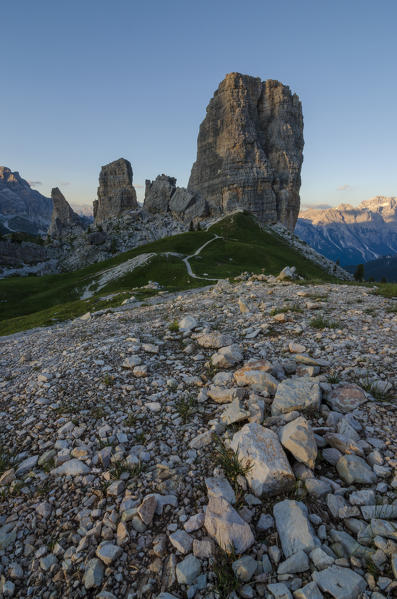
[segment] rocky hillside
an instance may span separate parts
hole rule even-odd
[[[364,279],[367,280],[380,281],[385,278],[387,282],[397,282],[397,255],[394,255],[369,261],[364,264]],[[349,272],[353,273],[356,271],[357,265],[345,267]]]
[[[21,177],[18,172],[12,172],[8,167],[0,166],[0,234],[8,233],[14,231],[19,231],[31,234],[46,234],[51,220],[52,204],[51,200],[30,187],[29,183]]]
[[[137,302],[148,295],[197,287],[225,278],[235,279],[248,271],[271,281],[287,263],[294,270],[290,274],[303,280],[331,280],[349,278],[350,275],[306,246],[305,251],[301,251],[298,244],[271,229],[262,230],[250,215],[238,212],[214,223],[207,231],[193,231],[158,240],[81,269],[61,274],[38,277],[13,277],[0,281],[0,335],[31,327],[45,325],[91,311],[106,309],[124,302]],[[100,233],[87,233],[89,237]]]
[[[369,261],[386,255],[397,254],[397,198],[378,196],[370,200],[364,201],[356,207],[346,204],[342,204],[336,208],[321,210],[305,210],[300,213],[295,230],[295,234],[304,240],[320,253],[335,261],[339,260],[342,265],[353,265]]]
[[[125,305],[116,310],[0,340],[0,593],[5,597],[76,597],[183,599],[255,598],[278,599],[384,599],[394,597],[397,589],[397,530],[396,347],[390,342],[397,334],[395,304],[362,287],[327,284],[316,286],[259,280],[257,276],[235,285],[223,281],[212,287],[147,300],[144,306]]]

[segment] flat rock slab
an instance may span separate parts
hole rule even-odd
[[[208,477],[204,479],[207,489],[208,496],[221,497],[231,504],[235,504],[236,498],[235,493],[228,480],[224,477]]]
[[[202,347],[206,348],[219,349],[226,346],[231,345],[233,341],[230,335],[223,334],[215,330],[214,332],[202,334],[197,337],[197,343]]]
[[[234,366],[243,360],[243,355],[241,352],[240,348],[237,344],[233,344],[222,348],[215,354],[211,357],[211,361],[214,366],[218,368],[230,368]]]
[[[285,500],[276,504],[273,509],[274,516],[276,525],[284,555],[287,558],[301,550],[306,551],[310,551],[321,544],[316,536],[308,518],[308,514],[306,506],[301,502],[293,500]]]
[[[287,424],[281,429],[280,438],[281,444],[292,453],[295,459],[313,469],[317,455],[317,446],[313,431],[308,421],[304,417],[300,417]]]
[[[326,400],[332,409],[332,410],[344,413],[350,412],[361,406],[363,404],[367,402],[367,398],[364,391],[357,385],[350,383],[345,383],[337,386],[330,392]]]
[[[372,484],[376,482],[377,478],[376,474],[363,458],[353,454],[351,455],[345,455],[340,458],[337,463],[336,468],[342,479],[348,484],[356,483],[363,484]]]
[[[296,410],[298,411],[311,410],[318,411],[321,400],[321,392],[319,384],[308,378],[302,377],[295,379],[287,379],[283,381],[278,385],[274,400],[271,409],[272,415],[276,415],[288,413]]]
[[[51,474],[56,475],[65,475],[74,476],[86,474],[90,471],[87,465],[78,459],[71,459],[51,471]]]
[[[237,384],[241,386],[245,386],[248,385],[253,386],[258,389],[265,390],[272,395],[275,393],[279,382],[272,376],[271,372],[273,368],[271,363],[265,360],[256,360],[258,361],[251,362],[245,365],[234,373],[234,377]]]
[[[252,467],[245,475],[249,485],[257,497],[266,494],[273,495],[289,489],[294,485],[295,478],[287,458],[277,436],[273,431],[262,426],[254,422],[242,426],[242,429],[235,434],[230,445],[232,449],[236,451],[240,461],[244,464],[248,464]]]
[[[367,584],[364,578],[349,568],[344,568],[337,566],[332,566],[320,572],[313,572],[313,578],[323,592],[327,592],[336,599],[358,599],[366,588]]]
[[[215,497],[211,496],[206,511],[204,525],[210,537],[214,538],[220,547],[226,551],[234,550],[237,554],[244,553],[256,541],[248,523],[243,520],[237,512],[226,500],[221,497]]]

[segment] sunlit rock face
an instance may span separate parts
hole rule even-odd
[[[258,78],[230,72],[220,84],[207,108],[207,114],[199,129],[197,158],[192,168],[188,190],[200,195],[206,202],[211,215],[220,215],[238,208],[246,209],[255,215],[259,221],[266,223],[280,222],[293,231],[298,216],[300,204],[299,192],[301,181],[300,174],[303,157],[303,120],[301,104],[297,95],[292,93],[288,87],[275,80],[262,81]]]
[[[97,226],[110,219],[119,217],[127,211],[138,207],[135,189],[132,184],[133,176],[132,168],[130,162],[123,158],[121,158],[102,167],[99,178],[98,199],[93,204],[94,222]]]
[[[61,238],[67,235],[80,234],[84,231],[82,220],[73,210],[59,189],[60,188],[52,188],[51,197],[53,204],[53,209],[51,222],[48,233],[51,237],[57,238]]]

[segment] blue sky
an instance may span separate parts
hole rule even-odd
[[[69,202],[90,204],[95,197],[100,166],[122,156],[131,161],[139,199],[143,198],[144,180],[162,173],[177,177],[178,185],[186,185],[196,153],[197,132],[210,98],[225,74],[234,70],[263,78],[279,79],[300,96],[303,105],[305,146],[301,194],[302,204],[355,203],[375,195],[397,195],[397,51],[395,29],[397,10],[396,0],[283,0],[210,0],[154,0],[83,0],[66,2],[13,0],[3,3],[0,47],[2,59],[0,164],[19,171],[24,178],[36,182],[36,188],[47,196],[52,186],[60,186]]]

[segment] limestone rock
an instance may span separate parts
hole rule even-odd
[[[94,224],[99,225],[112,218],[118,217],[128,210],[134,209],[138,208],[135,189],[132,184],[133,176],[132,168],[130,162],[123,158],[121,158],[102,167],[99,178],[98,196],[98,200],[94,201],[93,211],[94,213]]]
[[[338,411],[343,413],[347,413],[352,411],[367,401],[366,395],[362,389],[356,385],[351,383],[342,383],[335,388],[328,396],[327,401],[333,410]]]
[[[201,196],[207,202],[211,216],[216,216],[240,208],[250,211],[262,222],[281,222],[292,231],[296,223],[300,203],[299,194],[303,144],[303,118],[299,98],[291,93],[288,87],[277,81],[269,80],[263,82],[258,78],[230,72],[220,84],[207,108],[207,114],[199,129],[197,158],[192,168],[188,190]]]
[[[308,518],[307,508],[302,502],[291,500],[285,500],[276,504],[273,509],[273,513],[283,552],[286,558],[301,550],[306,551],[310,551],[320,545],[320,541],[315,535]]]
[[[232,506],[222,497],[211,496],[206,510],[204,526],[210,536],[215,539],[221,548],[228,551],[234,548],[235,552],[238,554],[245,552],[256,541],[248,523],[244,521]]]
[[[169,204],[171,197],[175,191],[176,187],[176,179],[163,174],[158,176],[154,181],[146,180],[145,183],[145,192],[144,207],[147,211],[152,213],[161,212],[167,212],[169,209]]]
[[[164,214],[169,213],[176,219],[189,222],[194,222],[207,215],[207,206],[205,200],[184,188],[176,187],[176,179],[163,174],[158,176],[154,181],[146,180],[144,207],[147,211],[153,214],[160,213]]]
[[[349,484],[355,483],[364,484],[372,484],[376,482],[377,478],[375,473],[361,457],[351,454],[353,455],[345,455],[340,458],[336,466],[338,473],[345,482]]]
[[[233,437],[231,444],[231,448],[237,451],[240,461],[251,466],[250,470],[245,474],[249,485],[255,494],[259,496],[266,494],[272,495],[287,490],[294,484],[295,478],[283,449],[281,446],[277,436],[273,431],[253,422],[245,425]]]
[[[82,233],[84,229],[83,221],[73,210],[57,186],[51,190],[51,197],[53,204],[53,208],[50,226],[47,234],[54,238],[64,238],[69,235],[76,235]]]
[[[314,572],[313,578],[323,592],[327,592],[336,599],[358,599],[361,595],[367,586],[365,580],[358,574],[350,569],[337,566],[332,566],[319,572]]]
[[[256,360],[245,365],[234,373],[234,377],[238,385],[244,386],[245,385],[250,385],[257,389],[266,391],[273,395],[277,389],[278,381],[271,375],[272,367],[271,363],[265,360]]]
[[[313,470],[317,454],[317,447],[315,438],[311,426],[305,418],[299,417],[284,426],[281,431],[280,438],[281,444],[292,453],[292,454],[298,461],[303,463]]]
[[[313,382],[310,378],[306,378],[302,377],[297,379],[287,379],[281,382],[278,386],[272,406],[271,410],[273,415],[284,414],[296,410],[300,411],[309,410],[318,410],[321,399],[321,392],[318,383]]]

